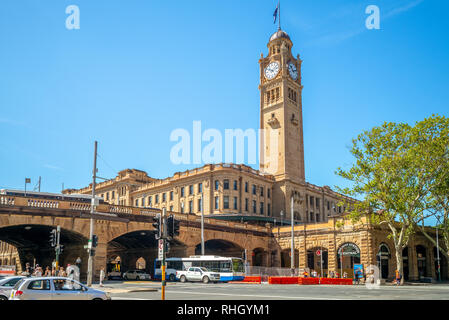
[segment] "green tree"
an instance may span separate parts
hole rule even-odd
[[[354,140],[350,150],[356,161],[348,171],[338,167],[336,174],[352,182],[352,187],[338,188],[342,193],[362,200],[349,204],[350,210],[349,217],[354,221],[359,220],[362,215],[368,215],[371,222],[380,225],[384,224],[388,226],[389,236],[393,241],[398,272],[402,275],[403,271],[402,251],[408,244],[410,237],[414,234],[416,223],[425,211],[424,201],[428,194],[427,176],[425,170],[421,170],[413,153],[414,148],[413,127],[407,124],[385,123],[383,125],[362,133]],[[402,276],[401,285],[404,280]]]
[[[426,209],[421,216],[415,217],[415,224],[428,240],[432,243],[449,259],[449,119],[443,116],[434,115],[419,122],[414,126],[413,131],[412,138],[414,142],[412,151],[415,155],[417,164],[426,175],[426,179],[428,182],[429,193],[425,200]],[[436,220],[438,229],[442,238],[438,245],[432,229],[426,228],[425,224],[428,218],[433,216]]]

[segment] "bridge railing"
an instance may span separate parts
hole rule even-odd
[[[0,205],[13,206],[15,205],[15,199],[14,197],[6,196],[2,196],[4,195],[0,196]]]
[[[44,208],[64,210],[83,211],[87,212],[91,210],[91,203],[62,200],[51,200],[39,198],[15,196],[0,195],[0,206],[14,206],[21,207]],[[118,216],[127,216],[131,215],[140,216],[154,216],[161,213],[160,209],[134,207],[106,204],[100,204],[96,207],[96,211],[100,213],[111,214]],[[228,221],[223,221],[209,218],[205,218],[204,223],[226,227],[249,230],[250,231],[265,232],[265,233],[269,231],[267,227],[238,222]],[[168,214],[173,214],[177,220],[197,222],[201,222],[201,217],[195,214],[191,214],[172,212],[168,212]]]

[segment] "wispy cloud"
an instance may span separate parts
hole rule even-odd
[[[52,165],[48,164],[45,164],[44,167],[50,169],[60,171],[64,171],[64,169],[57,166]]]
[[[383,15],[383,18],[386,19],[390,18],[396,15],[400,14],[409,10],[417,6],[423,2],[425,1],[423,0],[416,0],[412,2],[400,7],[392,9]]]
[[[354,19],[354,12],[360,12],[360,14],[364,14],[364,10],[359,6],[355,7],[353,3],[344,10],[342,8],[337,15],[335,13],[328,17],[331,22],[331,31],[326,34],[316,37],[312,40],[305,43],[306,46],[327,45],[334,45],[361,34],[368,30],[363,23],[361,26],[362,19]],[[386,20],[410,10],[414,8],[426,0],[415,0],[404,4],[404,2],[393,4],[393,7],[387,8],[383,5],[379,4],[381,12],[380,17],[381,23]],[[339,21],[352,21],[351,26],[347,25],[346,30],[343,29],[339,32],[335,32],[335,27],[337,22],[336,17],[337,17]],[[359,27],[355,25],[359,23]],[[391,7],[391,1],[389,4]]]

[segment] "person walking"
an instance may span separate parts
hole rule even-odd
[[[103,287],[103,283],[105,276],[105,272],[103,266],[100,271],[100,287]]]
[[[398,270],[395,270],[395,275],[396,285],[400,285],[401,281],[401,276]]]
[[[47,277],[51,276],[51,271],[49,266],[47,266],[45,270],[44,276]]]

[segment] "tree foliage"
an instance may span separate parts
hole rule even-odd
[[[393,241],[395,247],[398,270],[402,274],[402,251],[408,244],[410,238],[416,231],[418,226],[424,231],[424,223],[430,216],[438,214],[442,217],[449,215],[449,181],[447,176],[449,164],[447,154],[449,145],[448,140],[449,121],[445,117],[433,116],[417,123],[413,126],[401,123],[385,123],[381,126],[373,128],[360,134],[357,138],[353,139],[350,151],[355,158],[355,162],[349,170],[338,168],[336,174],[352,182],[351,187],[338,189],[342,193],[362,200],[350,205],[351,209],[350,216],[354,221],[359,220],[362,215],[368,214],[371,221],[377,224],[386,224],[390,231],[389,236]],[[447,239],[449,239],[448,218],[446,221]]]

